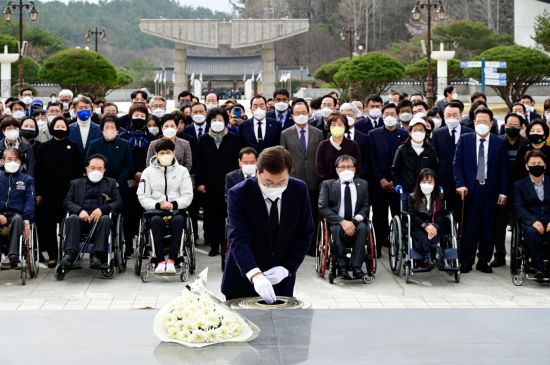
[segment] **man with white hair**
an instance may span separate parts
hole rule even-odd
[[[214,93],[208,93],[210,94],[206,95],[205,102],[205,106],[206,104],[207,111],[211,111],[210,110],[218,107],[219,106],[218,99],[217,95]]]
[[[59,102],[62,103],[62,111],[64,114],[68,114],[73,100],[74,95],[72,91],[68,89],[62,89],[59,93]]]
[[[368,138],[366,134],[359,131],[354,128],[355,124],[359,116],[359,110],[354,104],[350,103],[345,103],[340,106],[339,111],[347,116],[349,128],[345,135],[348,138],[357,142],[361,150],[362,161],[365,161],[361,164],[361,168],[358,172],[358,177],[365,179],[369,178],[367,175],[369,170],[368,163],[369,159],[367,155],[368,151]]]

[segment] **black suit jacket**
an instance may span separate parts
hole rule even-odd
[[[447,126],[437,129],[433,134],[431,143],[434,148],[439,161],[438,169],[439,183],[443,188],[445,193],[454,192],[455,188],[455,184],[453,172],[453,164],[456,147],[451,135]],[[461,126],[460,133],[461,136],[465,134],[472,133],[475,131],[465,126]]]
[[[340,179],[325,180],[321,186],[318,205],[320,214],[326,219],[330,225],[338,225],[343,219],[338,215],[341,203],[341,186]],[[368,219],[369,210],[368,199],[368,186],[366,181],[359,178],[352,180],[356,187],[357,194],[357,198],[353,215],[354,217],[359,214]]]
[[[239,125],[239,136],[241,137],[244,146],[254,148],[259,155],[265,148],[276,146],[278,145],[280,140],[281,126],[275,119],[266,118],[264,122],[266,123],[265,135],[263,137],[263,141],[259,143],[256,138],[255,131],[254,119],[247,120]]]
[[[290,106],[287,112],[286,117],[282,126],[278,120],[277,115],[280,113],[274,109],[269,110],[266,114],[266,117],[274,120],[277,121],[282,128],[282,130],[284,130],[294,125],[295,123],[292,118],[291,115],[291,111]]]
[[[123,204],[115,178],[104,177],[99,183],[100,185],[100,193],[103,198],[103,205],[99,206],[103,214],[107,214],[113,211],[121,211]],[[63,205],[64,209],[68,211],[72,214],[78,214],[83,210],[82,206],[85,196],[87,187],[90,183],[88,177],[82,177],[71,181],[68,193],[64,200]]]
[[[368,140],[368,135],[354,128],[353,140],[358,143],[361,150],[362,158],[362,162],[360,170],[358,172],[358,177],[367,180],[371,177],[369,176],[370,166],[370,162],[368,156],[369,151]]]
[[[355,128],[357,130],[365,134],[367,134],[373,129],[378,128],[384,126],[383,122],[383,118],[381,117],[374,121],[375,126],[373,126],[373,121],[374,120],[367,116],[358,121],[356,121]]]
[[[386,137],[384,133],[385,126],[371,130],[368,135],[370,162],[372,169],[372,177],[374,182],[378,184],[381,179],[385,178],[390,182],[392,177],[391,172],[391,168],[396,150],[406,139],[408,135],[407,131],[398,127],[395,132],[397,134],[398,144],[394,150],[388,145]]]
[[[323,118],[319,118],[313,117],[307,122],[311,125],[317,128],[323,132],[323,138],[326,139],[328,138],[330,132],[326,129],[325,122]]]
[[[529,176],[514,183],[513,203],[518,220],[524,225],[531,226],[534,222],[539,221],[546,227],[550,220],[550,178],[546,176],[543,183],[544,185],[544,200],[540,201],[530,177]]]
[[[225,199],[227,202],[227,194],[229,190],[238,184],[245,180],[244,174],[243,173],[241,169],[240,168],[226,174],[225,179]]]
[[[290,177],[286,190],[282,194],[280,214],[280,222],[276,238],[273,237],[267,207],[256,178],[250,178],[228,191],[228,217],[227,232],[230,249],[222,281],[221,290],[228,300],[235,298],[248,297],[257,295],[252,284],[246,277],[246,273],[255,268],[265,271],[276,266],[284,266],[289,272],[289,276],[279,283],[273,286],[276,296],[292,296],[296,277],[295,275],[309,248],[314,229],[307,185],[303,181]]]

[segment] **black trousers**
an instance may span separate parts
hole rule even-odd
[[[372,198],[373,220],[373,224],[378,241],[377,244],[377,253],[380,254],[383,246],[389,247],[389,225],[388,214],[390,209],[392,216],[398,215],[400,210],[399,203],[399,195],[393,192],[385,192],[377,182],[376,187],[372,187],[374,192]]]
[[[510,223],[513,218],[514,213],[509,198],[508,202],[503,206],[497,205],[495,212],[495,223],[494,246],[495,246],[494,257],[495,260],[504,261],[506,256],[506,250],[505,246],[506,234],[507,225]]]
[[[227,206],[224,199],[224,191],[208,190],[208,186],[205,194],[204,195],[204,226],[207,227],[208,233],[207,237],[210,244],[211,249],[215,251],[220,249],[222,247],[222,243],[225,239],[226,231],[226,220]]]
[[[413,241],[413,247],[418,253],[426,256],[435,253],[435,246],[439,243],[440,239],[439,233],[430,240],[429,240],[426,232],[422,230],[412,230],[411,234]]]
[[[72,213],[65,221],[65,228],[66,238],[64,244],[64,249],[66,253],[74,255],[79,252],[81,238],[81,234],[84,233],[90,232],[93,225],[92,223],[87,223],[81,220],[78,215]],[[93,235],[89,242],[94,244],[94,252],[104,253],[105,252],[110,233],[111,225],[111,218],[107,215],[103,215],[99,220]]]
[[[363,259],[365,255],[365,247],[368,231],[367,225],[363,222],[358,222],[356,225],[356,231],[355,236],[352,237],[346,236],[340,225],[331,225],[330,228],[333,242],[336,249],[337,263],[339,267],[346,266],[346,262],[345,253],[346,243],[352,241],[351,267],[354,269],[361,269],[363,263]]]
[[[534,268],[538,271],[544,271],[544,264],[542,256],[542,249],[541,247],[543,239],[550,240],[550,234],[546,232],[541,235],[534,227],[530,226],[523,225],[524,242],[528,253],[531,258],[532,263]],[[546,226],[543,222],[543,225],[546,229]]]
[[[137,197],[137,188],[133,188],[128,190],[128,195],[124,201],[124,231],[126,243],[127,250],[132,248],[132,240],[138,233],[139,226],[139,222],[143,214],[143,209],[140,204]]]
[[[178,258],[179,249],[183,232],[185,225],[185,214],[178,214],[173,216],[169,222],[169,228],[171,236],[171,239],[169,255],[169,259],[174,260]],[[149,226],[152,231],[153,239],[155,247],[155,253],[156,257],[159,262],[164,261],[164,241],[163,237],[165,228],[164,227],[164,217],[159,215],[155,215],[148,218],[148,222]]]
[[[315,255],[315,251],[317,244],[317,235],[319,224],[318,200],[319,198],[319,190],[308,189],[310,198],[310,204],[313,222],[314,224],[314,234],[313,234],[308,254]]]
[[[57,260],[59,254],[58,251],[58,239],[57,228],[64,216],[65,212],[62,206],[64,197],[58,197],[53,196],[49,197],[43,197],[43,203],[36,206],[36,227],[41,250],[47,252],[50,260]]]

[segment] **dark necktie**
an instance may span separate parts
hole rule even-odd
[[[352,221],[352,205],[351,190],[350,185],[349,187],[350,182],[345,182],[344,184],[346,185],[344,193],[344,219],[348,221]]]
[[[278,118],[281,125],[282,127],[284,124],[284,114],[280,113],[279,116],[279,118]]]
[[[485,149],[484,145],[485,139],[480,139],[480,143],[478,155],[477,173],[476,178],[479,182],[484,182],[485,180],[485,163],[486,165],[485,156]]]
[[[307,151],[307,149],[305,137],[305,131],[306,130],[302,129],[300,131],[300,144],[302,149],[304,153],[304,155]]]
[[[346,131],[347,138],[351,140],[351,133],[349,130],[347,133]]]
[[[453,129],[451,133],[453,141],[453,142],[456,146],[456,129]]]
[[[200,138],[202,136],[203,132],[203,128],[201,127],[199,127],[198,132],[198,138]]]
[[[262,122],[258,122],[257,135],[257,139],[258,143],[259,143],[263,142],[262,127]]]
[[[270,215],[271,229],[273,240],[274,243],[276,241],[279,222],[278,202],[279,198],[274,199],[276,200],[267,199],[271,202]]]

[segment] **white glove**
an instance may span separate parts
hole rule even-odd
[[[289,271],[287,269],[282,266],[277,266],[270,269],[263,273],[268,280],[269,280],[272,285],[275,285],[279,283],[289,275]]]
[[[255,291],[264,299],[267,304],[273,304],[276,300],[276,296],[272,285],[268,279],[264,275],[260,273],[253,277],[253,282]]]

